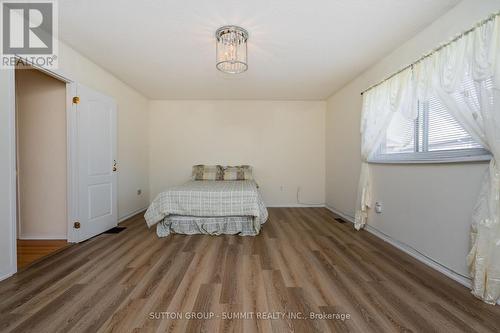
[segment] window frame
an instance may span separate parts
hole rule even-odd
[[[420,111],[421,102],[418,103],[419,115],[415,120],[414,129],[414,152],[392,153],[385,153],[381,152],[383,142],[380,144],[374,157],[368,160],[369,163],[380,164],[423,164],[446,163],[471,162],[481,162],[490,161],[492,157],[490,152],[484,148],[454,149],[435,151],[428,151],[429,120],[429,107],[424,105]],[[422,141],[420,137],[422,135]]]
[[[471,149],[452,150],[429,152],[407,153],[377,154],[374,158],[368,159],[368,163],[379,164],[424,164],[447,163],[472,162],[483,162],[490,161],[492,157],[489,151],[483,148],[475,148]]]

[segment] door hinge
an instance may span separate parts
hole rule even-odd
[[[74,222],[74,227],[75,229],[79,229],[80,227],[80,223],[81,222],[78,221]]]
[[[75,96],[74,98],[73,96],[72,102],[73,100],[73,104],[79,104],[80,100],[81,99],[77,96]]]

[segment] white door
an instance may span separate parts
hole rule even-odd
[[[78,223],[73,225],[74,240],[79,242],[99,234],[117,225],[117,165],[116,161],[117,145],[116,125],[117,121],[117,107],[115,101],[110,97],[78,84],[76,90],[80,102],[74,103],[76,117],[77,129],[76,141],[78,170],[77,174],[78,190]]]

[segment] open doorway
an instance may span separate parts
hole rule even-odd
[[[2,235],[2,251],[7,250],[8,262],[1,262],[0,281],[18,272],[18,254],[23,255],[18,249],[17,242],[19,238],[26,240],[61,240],[64,247],[68,243],[76,243],[84,241],[117,226],[117,182],[118,178],[117,139],[117,103],[112,97],[80,84],[60,70],[48,70],[31,64],[19,56],[18,60],[22,67],[31,66],[32,73],[27,74],[26,69],[6,69],[0,81],[5,97],[0,100],[3,107],[8,109],[5,126],[9,153],[5,162],[1,165],[8,170],[9,177],[7,185],[8,213],[7,218],[10,222],[7,229]],[[24,159],[22,150],[23,130],[22,119],[17,119],[24,108],[22,100],[27,95],[27,100],[37,109],[41,110],[49,103],[64,100],[66,113],[59,118],[65,125],[56,142],[66,145],[65,164],[57,181],[66,182],[65,191],[67,197],[62,196],[57,200],[59,216],[65,215],[66,227],[65,232],[55,234],[30,235],[24,231],[31,230],[24,227],[24,222],[27,218],[23,179],[24,171],[33,170],[43,175],[37,178],[44,186],[40,202],[47,202],[54,198],[55,184],[41,170],[32,159],[32,154],[25,154]],[[58,93],[48,98],[46,94],[48,85],[39,85],[31,88],[31,94],[27,93],[31,83],[21,83],[23,74],[36,75],[46,83],[50,82],[57,86]],[[41,257],[59,250],[59,245],[54,248],[52,241],[25,252],[38,252]],[[32,131],[27,133],[35,137],[27,147],[41,152],[46,134],[32,135],[36,132]],[[53,171],[55,160],[55,144],[48,144],[45,148],[45,153],[40,155],[50,161],[49,170]],[[45,123],[53,123],[46,118],[36,118],[28,123],[37,130]],[[35,208],[35,221],[42,221],[42,214]],[[50,203],[43,203],[40,207],[46,209]],[[32,255],[34,261],[39,257]],[[42,112],[35,114],[41,116]]]
[[[67,137],[66,104],[66,83],[35,69],[28,69],[24,68],[15,70],[16,128],[16,159],[17,181],[17,262],[19,270],[45,257],[68,246],[67,197]]]

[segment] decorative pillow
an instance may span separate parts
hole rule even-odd
[[[194,166],[193,167],[192,176],[193,180],[223,180],[223,168],[219,165],[196,165]]]
[[[224,167],[223,172],[223,180],[253,180],[252,169],[252,167],[248,165],[242,165],[240,166],[228,166]]]

